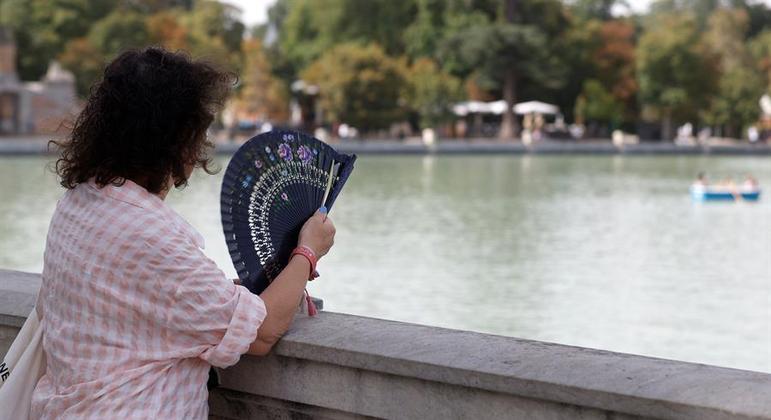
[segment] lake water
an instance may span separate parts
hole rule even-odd
[[[338,228],[335,248],[318,266],[323,276],[309,287],[312,294],[323,298],[327,310],[391,319],[760,371],[771,372],[771,204],[766,196],[760,203],[692,203],[686,189],[696,173],[703,170],[716,177],[753,173],[763,186],[771,187],[771,160],[760,157],[486,156],[363,156],[331,214]],[[48,157],[0,158],[0,268],[40,271],[48,221],[62,190],[45,167]],[[169,194],[169,203],[205,235],[208,253],[231,277],[236,277],[225,247],[219,219],[219,185],[222,172],[216,176],[196,175],[187,189]]]

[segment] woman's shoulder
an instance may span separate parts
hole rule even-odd
[[[179,228],[179,224],[174,214],[166,209],[153,206],[143,205],[142,201],[133,199],[124,199],[113,191],[105,191],[83,182],[64,193],[57,205],[54,217],[67,224],[76,224],[93,235],[104,238],[118,238],[124,247],[159,247],[170,241],[178,241],[186,237],[185,231]]]

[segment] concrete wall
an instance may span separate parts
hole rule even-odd
[[[244,356],[236,366],[220,372],[222,386],[210,396],[211,417],[224,419],[367,418],[433,419],[438,418],[609,419],[625,420],[644,418],[684,419],[771,419],[771,375],[766,374],[483,334],[402,323],[335,313],[322,312],[315,318],[300,317],[270,356],[262,358]],[[24,316],[31,311],[39,281],[39,275],[0,270],[0,350],[6,348]]]

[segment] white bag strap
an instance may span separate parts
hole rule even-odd
[[[15,420],[28,419],[30,413],[32,394],[40,378],[45,372],[45,360],[43,348],[43,328],[37,317],[37,313],[34,309],[12,344],[4,361],[0,366],[0,402],[0,420]]]
[[[40,322],[37,315],[37,311],[33,309],[29,316],[24,323],[21,329],[12,343],[5,356],[2,363],[0,363],[0,388],[7,380],[10,373],[14,368],[25,351],[29,346],[38,331]]]

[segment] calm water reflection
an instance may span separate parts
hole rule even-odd
[[[754,174],[764,187],[771,188],[771,166],[768,159],[712,157],[377,157],[363,156],[332,214],[339,229],[334,250],[319,266],[323,278],[311,285],[311,292],[324,298],[328,310],[641,354],[771,372],[771,207],[767,196],[758,204],[692,204],[686,188],[697,171],[705,170],[714,176]],[[0,167],[0,267],[39,272],[48,220],[61,191],[53,175],[45,172],[44,158],[1,158]],[[219,222],[219,178],[198,175],[186,190],[170,194],[169,202],[207,237],[207,252],[228,274],[235,276],[225,248]]]

